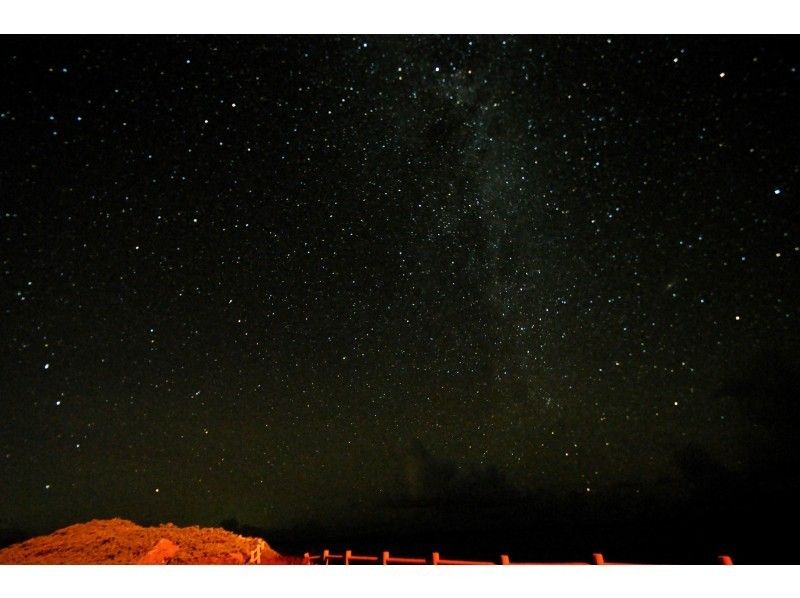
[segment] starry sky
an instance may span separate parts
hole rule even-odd
[[[443,505],[528,503],[536,495],[588,509],[652,493],[673,508],[693,508],[715,494],[705,479],[726,479],[733,496],[765,501],[797,488],[795,429],[798,346],[800,231],[797,200],[800,82],[798,42],[794,37],[578,36],[344,36],[4,37],[0,42],[0,274],[0,527],[45,530],[101,516],[205,525],[231,518],[266,528],[334,521],[400,521],[392,513]]]

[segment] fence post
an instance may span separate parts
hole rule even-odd
[[[387,565],[388,563],[389,555],[389,551],[384,551],[382,554],[382,565]]]
[[[323,549],[322,559],[325,565],[328,565],[329,555],[329,549]]]
[[[724,565],[733,565],[733,562],[731,557],[727,555],[722,555],[718,556],[719,564]]]
[[[439,565],[440,556],[440,552],[433,552],[432,555],[432,565]]]
[[[350,558],[352,554],[352,550],[346,550],[345,552],[344,559],[344,564],[349,566],[350,562]]]
[[[603,553],[593,553],[593,560],[595,565],[603,565],[604,563],[604,558],[602,554]]]
[[[502,554],[500,558],[501,560],[501,565],[508,565],[510,564],[510,560],[508,555],[504,554]]]
[[[311,565],[310,554],[309,552],[305,552],[303,556],[303,564],[304,564]]]

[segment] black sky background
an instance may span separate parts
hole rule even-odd
[[[361,542],[364,548],[428,550],[431,543],[485,557],[509,546],[526,557],[580,559],[599,549],[627,558],[707,561],[726,550],[753,562],[791,560],[773,533],[797,520],[798,267],[800,239],[797,199],[800,78],[797,37],[493,36],[342,36],[233,37],[3,37],[0,65],[0,230],[3,243],[0,336],[0,527],[35,533],[94,518],[259,528],[277,548],[302,552],[324,541]]]

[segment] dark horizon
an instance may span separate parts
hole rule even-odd
[[[600,550],[612,560],[709,563],[726,551],[741,562],[796,562],[787,539],[767,540],[797,523],[800,404],[800,212],[797,199],[800,86],[800,47],[795,36],[279,36],[5,36],[0,57],[0,238],[2,245],[0,347],[0,542],[93,519],[120,517],[142,524],[166,522],[256,530],[279,551],[318,550],[329,541],[375,550],[440,550],[459,556],[581,560]]]

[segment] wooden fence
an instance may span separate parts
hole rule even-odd
[[[341,554],[335,554],[326,549],[319,555],[304,554],[303,560],[304,564],[321,564],[325,565],[334,564],[340,564],[349,565],[354,564],[409,565],[548,565],[623,565],[628,563],[607,562],[602,553],[593,553],[591,562],[511,562],[509,555],[504,554],[500,555],[499,563],[492,561],[477,561],[445,559],[441,557],[439,552],[433,552],[431,558],[421,557],[404,557],[392,556],[389,551],[383,551],[380,556],[364,555],[354,555],[351,550],[346,550]],[[720,555],[717,562],[722,565],[734,565],[731,557],[727,555]]]

